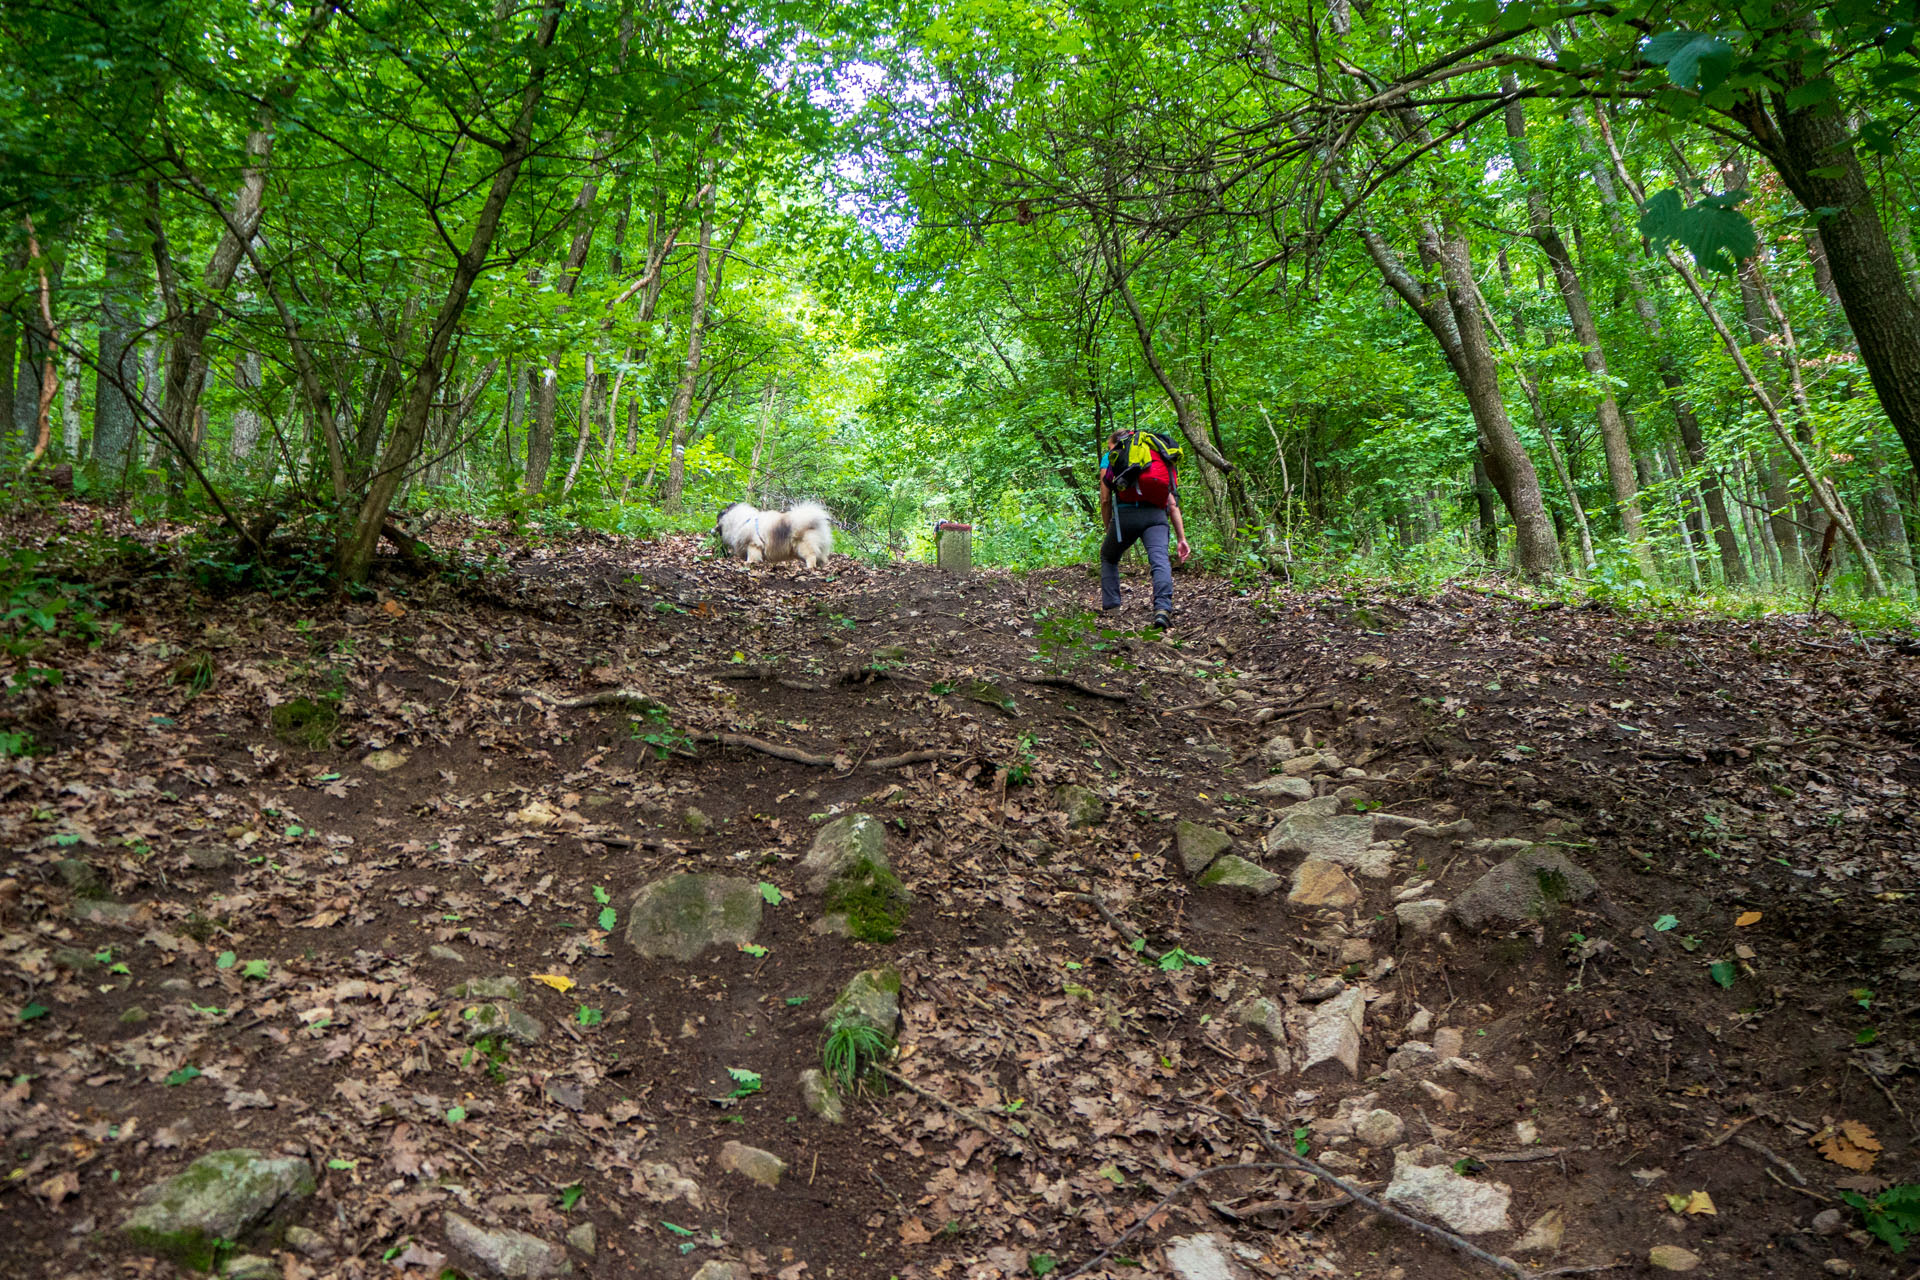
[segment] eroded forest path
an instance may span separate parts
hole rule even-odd
[[[581,541],[518,550],[507,573],[482,582],[391,578],[378,601],[210,599],[163,575],[116,583],[108,641],[60,655],[67,679],[25,711],[44,753],[0,772],[0,945],[4,1251],[10,1276],[173,1275],[119,1229],[139,1193],[212,1151],[242,1147],[305,1161],[318,1186],[281,1188],[274,1234],[238,1241],[242,1271],[288,1277],[573,1273],[609,1277],[985,1277],[1068,1273],[1119,1241],[1095,1275],[1447,1277],[1495,1273],[1293,1171],[1190,1175],[1298,1148],[1357,1187],[1536,1269],[1696,1262],[1699,1276],[1906,1275],[1838,1195],[1916,1179],[1920,658],[1816,624],[1644,620],[1480,594],[1241,597],[1226,581],[1182,575],[1176,633],[1094,630],[1086,569],[952,579],[924,566],[745,569],[699,544]],[[899,972],[897,1083],[847,1099],[835,1125],[802,1097],[828,1008],[855,973],[887,966]],[[825,822],[870,814],[911,906],[889,945],[836,935],[801,863]],[[760,892],[752,940],[646,959],[629,936],[636,895],[675,872],[741,878]],[[543,703],[616,687],[642,691],[670,710]],[[767,1187],[742,1145],[785,1162]],[[825,759],[803,764],[720,733]]]

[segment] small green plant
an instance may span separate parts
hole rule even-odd
[[[171,683],[186,688],[186,696],[190,699],[204,692],[213,685],[215,672],[213,659],[210,653],[202,652],[187,656],[175,664],[171,672]]]
[[[647,743],[658,759],[665,759],[676,751],[688,750],[693,741],[690,735],[673,724],[666,709],[659,706],[650,706],[633,721],[631,737],[635,740]]]
[[[1162,971],[1178,972],[1190,967],[1204,967],[1212,964],[1211,958],[1188,953],[1183,948],[1175,947],[1163,954],[1157,963]]]
[[[836,1024],[829,1029],[822,1047],[822,1066],[829,1079],[841,1093],[850,1093],[855,1089],[872,1066],[891,1053],[894,1047],[893,1041],[877,1029],[863,1022],[847,1021]]]
[[[478,1059],[485,1060],[485,1069],[489,1077],[496,1081],[504,1079],[506,1062],[509,1055],[509,1048],[505,1038],[497,1036],[481,1036],[461,1059],[461,1065],[464,1069]]]
[[[1920,1184],[1898,1184],[1870,1196],[1853,1191],[1842,1191],[1841,1198],[1862,1214],[1866,1230],[1883,1242],[1896,1254],[1905,1252],[1909,1235],[1920,1233]]]
[[[747,1097],[760,1092],[763,1086],[763,1079],[759,1073],[743,1068],[729,1067],[726,1072],[735,1083],[735,1087],[728,1097],[736,1099]]]
[[[1029,785],[1032,781],[1037,759],[1035,751],[1036,739],[1031,732],[1021,734],[1018,743],[1018,760],[1007,768],[1007,782],[1009,786],[1018,786]]]
[[[0,730],[0,759],[8,759],[24,757],[34,754],[36,747],[35,739],[30,732],[22,730],[18,731]]]

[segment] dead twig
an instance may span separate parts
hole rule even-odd
[[[1771,1167],[1763,1170],[1769,1178],[1786,1189],[1815,1200],[1823,1204],[1832,1204],[1831,1199],[1807,1188],[1793,1184],[1780,1177]]]
[[[993,1127],[978,1113],[962,1107],[917,1084],[895,1070],[876,1063],[869,1068],[903,1087],[915,1095],[948,1111],[971,1126],[978,1129],[994,1140],[1018,1151],[1024,1151],[1018,1141],[1001,1133]]]
[[[718,743],[722,745],[744,747],[783,760],[815,767],[830,767],[836,764],[834,757],[821,755],[769,742],[749,735],[726,732],[711,732],[691,735],[695,741]]]
[[[1128,945],[1151,960],[1158,961],[1163,953],[1146,944],[1143,937],[1128,926],[1096,895],[1086,892],[1074,892],[1066,896],[1071,900],[1084,902],[1094,907],[1106,922],[1127,941]]]
[[[1483,1163],[1528,1163],[1556,1159],[1571,1151],[1584,1148],[1564,1147],[1545,1147],[1514,1151],[1474,1154],[1472,1158]]]
[[[1229,1094],[1245,1109],[1237,1118],[1199,1103],[1202,1109],[1227,1119],[1236,1118],[1252,1128],[1264,1146],[1278,1159],[1296,1168],[1313,1174],[1366,1207],[1415,1231],[1446,1244],[1457,1251],[1519,1280],[1537,1280],[1536,1273],[1510,1259],[1493,1254],[1451,1231],[1387,1205],[1355,1187],[1312,1160],[1274,1141],[1268,1131],[1268,1122],[1250,1102],[1237,1095]]]
[[[1070,677],[1046,674],[1017,677],[1021,682],[1028,684],[1069,689],[1095,698],[1118,702],[1129,702],[1133,696],[1129,693],[1108,690],[1086,684]]]
[[[1807,1180],[1792,1163],[1748,1135],[1742,1134],[1733,1139],[1735,1144],[1763,1157],[1770,1163],[1783,1170],[1799,1185],[1803,1187],[1807,1185]]]

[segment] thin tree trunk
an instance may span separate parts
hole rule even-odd
[[[585,384],[583,388],[575,449],[571,463],[563,484],[561,496],[569,494],[577,479],[588,445],[591,434],[591,414],[596,392],[595,358],[590,352],[585,359]]]
[[[769,376],[763,387],[759,425],[751,455],[745,482],[746,501],[756,504],[756,486],[768,436],[776,390],[776,381]]]
[[[1611,484],[1625,537],[1642,573],[1655,582],[1659,574],[1645,535],[1627,428],[1613,391],[1607,362],[1586,294],[1573,260],[1552,219],[1544,196],[1534,179],[1534,168],[1522,105],[1516,98],[1505,107],[1505,123],[1516,171],[1526,186],[1530,234],[1548,260],[1585,368],[1597,388],[1596,415]],[[1510,73],[1501,79],[1504,92],[1517,94],[1518,79]]]
[[[714,204],[717,198],[713,191],[716,183],[710,185],[708,199],[702,207],[695,263],[695,276],[689,314],[687,352],[665,426],[670,448],[669,467],[662,498],[663,507],[670,512],[679,512],[684,492],[687,433],[693,398],[700,373],[710,278]]]

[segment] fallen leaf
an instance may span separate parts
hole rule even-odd
[[[1703,1190],[1695,1190],[1686,1197],[1683,1211],[1690,1215],[1717,1215],[1717,1210],[1709,1194]]]
[[[903,1245],[913,1245],[924,1244],[932,1240],[932,1234],[919,1218],[909,1218],[899,1227],[898,1232]]]
[[[1869,1128],[1860,1122],[1851,1120],[1823,1128],[1809,1140],[1824,1157],[1832,1162],[1860,1173],[1866,1173],[1872,1169],[1882,1145]]]
[[[564,975],[545,973],[531,974],[533,980],[542,983],[563,994],[573,989],[577,984],[575,980]]]
[[[1763,912],[1755,910],[1745,912],[1738,916],[1735,922],[1736,927],[1746,927],[1759,922],[1763,917]]]
[[[381,610],[390,616],[396,618],[404,616],[407,611],[405,607],[397,600],[390,598],[381,603]]]
[[[65,1199],[77,1193],[79,1186],[77,1174],[70,1170],[56,1175],[35,1186],[35,1192],[48,1202],[49,1207],[57,1206]]]

